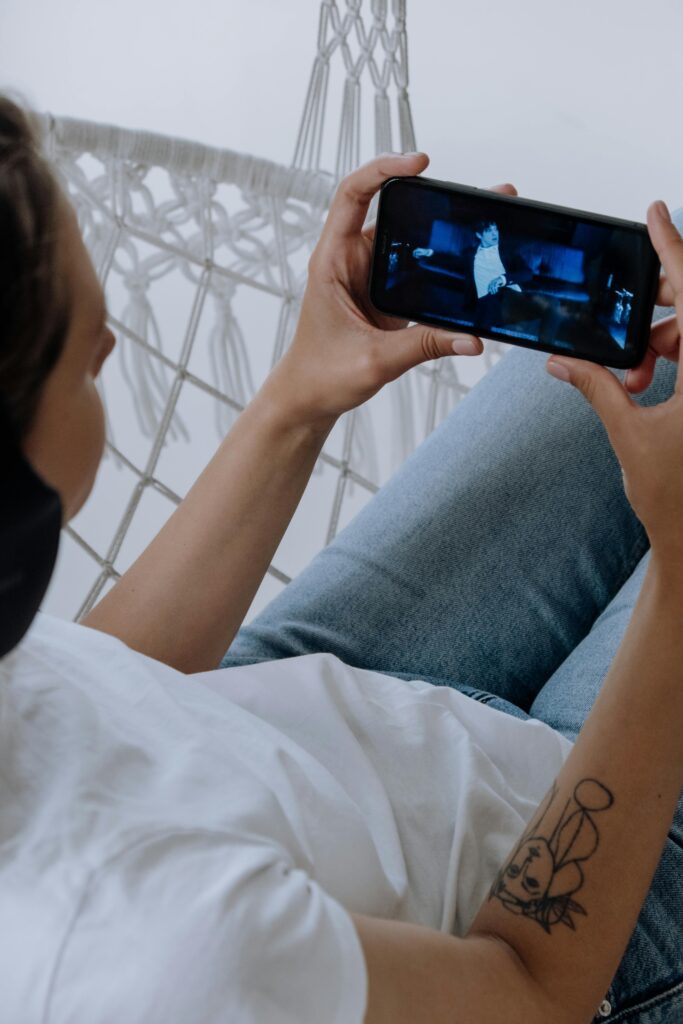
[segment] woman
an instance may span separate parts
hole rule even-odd
[[[11,493],[3,496],[4,586],[3,658],[0,662],[0,1020],[15,1022],[302,1022],[585,1021],[596,1015],[642,1023],[683,1020],[681,794],[683,542],[677,520],[683,501],[683,372],[655,359],[677,360],[682,311],[654,327],[648,356],[628,382],[635,394],[655,380],[643,401],[634,403],[617,374],[575,359],[549,359],[592,404],[542,373],[539,352],[509,352],[352,523],[248,628],[240,625],[336,418],[412,366],[482,342],[375,317],[364,294],[372,233],[362,228],[370,199],[386,177],[423,171],[425,155],[381,156],[344,179],[310,264],[310,277],[295,340],[160,535],[81,625],[35,613],[54,559],[56,529],[80,508],[92,486],[103,443],[102,412],[94,381],[113,345],[100,289],[68,205],[37,152],[21,112],[5,99],[0,108],[0,173],[3,267],[0,390],[8,421],[2,438]],[[669,306],[683,293],[683,244],[665,212],[648,210],[649,231],[666,269],[658,301]]]

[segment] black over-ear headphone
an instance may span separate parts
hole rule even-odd
[[[15,647],[27,631],[42,601],[54,568],[59,543],[62,515],[61,501],[58,493],[41,479],[24,456],[0,394],[0,659]]]

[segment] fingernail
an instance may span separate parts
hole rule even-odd
[[[670,222],[671,219],[669,211],[666,205],[663,201],[659,200],[654,203],[654,208],[657,215],[660,219],[666,222]]]
[[[565,364],[552,360],[547,363],[546,368],[549,373],[558,379],[567,382],[570,380],[569,371]]]
[[[417,156],[426,156],[425,152],[417,151],[411,151],[409,152],[405,152],[400,155],[404,158],[413,158]]]
[[[456,354],[467,355],[472,355],[477,354],[481,351],[478,345],[473,339],[465,338],[455,338],[452,343],[453,350]]]

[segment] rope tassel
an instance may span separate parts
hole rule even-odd
[[[145,348],[163,351],[158,323],[144,285],[138,282],[128,283],[130,299],[121,316],[122,325],[129,330],[131,337],[123,333],[119,350],[121,370],[133,397],[133,405],[141,432],[145,437],[155,437],[168,399],[170,388],[165,366]],[[169,426],[170,438],[175,440],[179,437],[189,441],[190,435],[180,416],[176,411]],[[141,340],[144,345],[134,342],[133,338]]]
[[[100,386],[107,389],[107,446],[133,483],[127,504],[102,551],[96,551],[75,525],[69,527],[72,538],[100,568],[78,614],[85,614],[118,572],[118,559],[147,489],[177,505],[188,474],[176,450],[160,458],[168,438],[189,440],[189,431],[177,411],[186,387],[194,400],[214,402],[216,426],[222,438],[256,391],[255,381],[278,361],[291,341],[305,284],[307,259],[319,236],[338,179],[370,155],[362,149],[413,151],[417,149],[408,93],[406,0],[321,0],[310,80],[290,166],[252,155],[151,132],[44,115],[47,151],[75,206],[108,299],[110,323],[118,335],[118,365],[132,396],[134,416],[120,399],[116,357],[104,367]],[[379,434],[387,439],[381,451],[391,470],[401,463],[469,388],[461,382],[458,361],[447,359],[411,370],[388,388],[387,420],[374,421],[374,402],[343,416],[343,455],[332,455],[338,431],[321,452],[315,469],[338,474],[331,508],[319,510],[328,523],[327,542],[347,518],[344,502],[358,487],[369,496],[379,488]],[[187,317],[182,302],[190,289],[194,296],[181,343],[172,358],[164,348],[160,325],[170,321],[168,315],[157,320],[155,302],[170,301],[170,319]],[[131,426],[151,441],[141,463],[138,452],[123,449]],[[502,352],[496,343],[488,343],[481,362],[482,374]],[[214,298],[214,319],[202,330],[206,296]],[[282,584],[290,577],[272,565],[268,572]],[[204,460],[212,453],[194,448],[187,458]],[[343,88],[331,88],[333,66]],[[193,371],[198,364],[206,367],[203,377]],[[286,102],[286,89],[281,89],[277,100]],[[164,277],[164,287],[150,287]]]
[[[209,335],[209,344],[211,363],[215,385],[222,392],[231,397],[243,407],[247,405],[256,392],[252,377],[249,355],[242,330],[232,310],[230,294],[214,294],[216,309],[216,321]],[[215,407],[216,428],[221,438],[228,432],[237,416],[237,410],[221,402],[216,402]]]

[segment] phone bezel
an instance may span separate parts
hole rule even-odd
[[[649,238],[647,226],[642,223],[524,198],[502,194],[486,189],[419,176],[388,178],[380,188],[368,287],[369,300],[375,310],[385,315],[438,327],[457,333],[478,333],[482,337],[548,353],[584,359],[619,369],[626,369],[639,365],[647,349],[651,324],[659,282],[661,264]],[[386,229],[382,227],[382,215],[388,190],[393,187],[407,185],[447,191],[506,205],[512,204],[611,227],[624,229],[642,235],[647,243],[645,249],[650,261],[647,268],[650,278],[636,294],[627,334],[627,348],[622,359],[615,358],[608,363],[604,363],[588,354],[568,350],[564,347],[526,341],[492,329],[480,332],[437,317],[415,317],[409,310],[402,315],[384,308],[376,300],[378,248]]]

